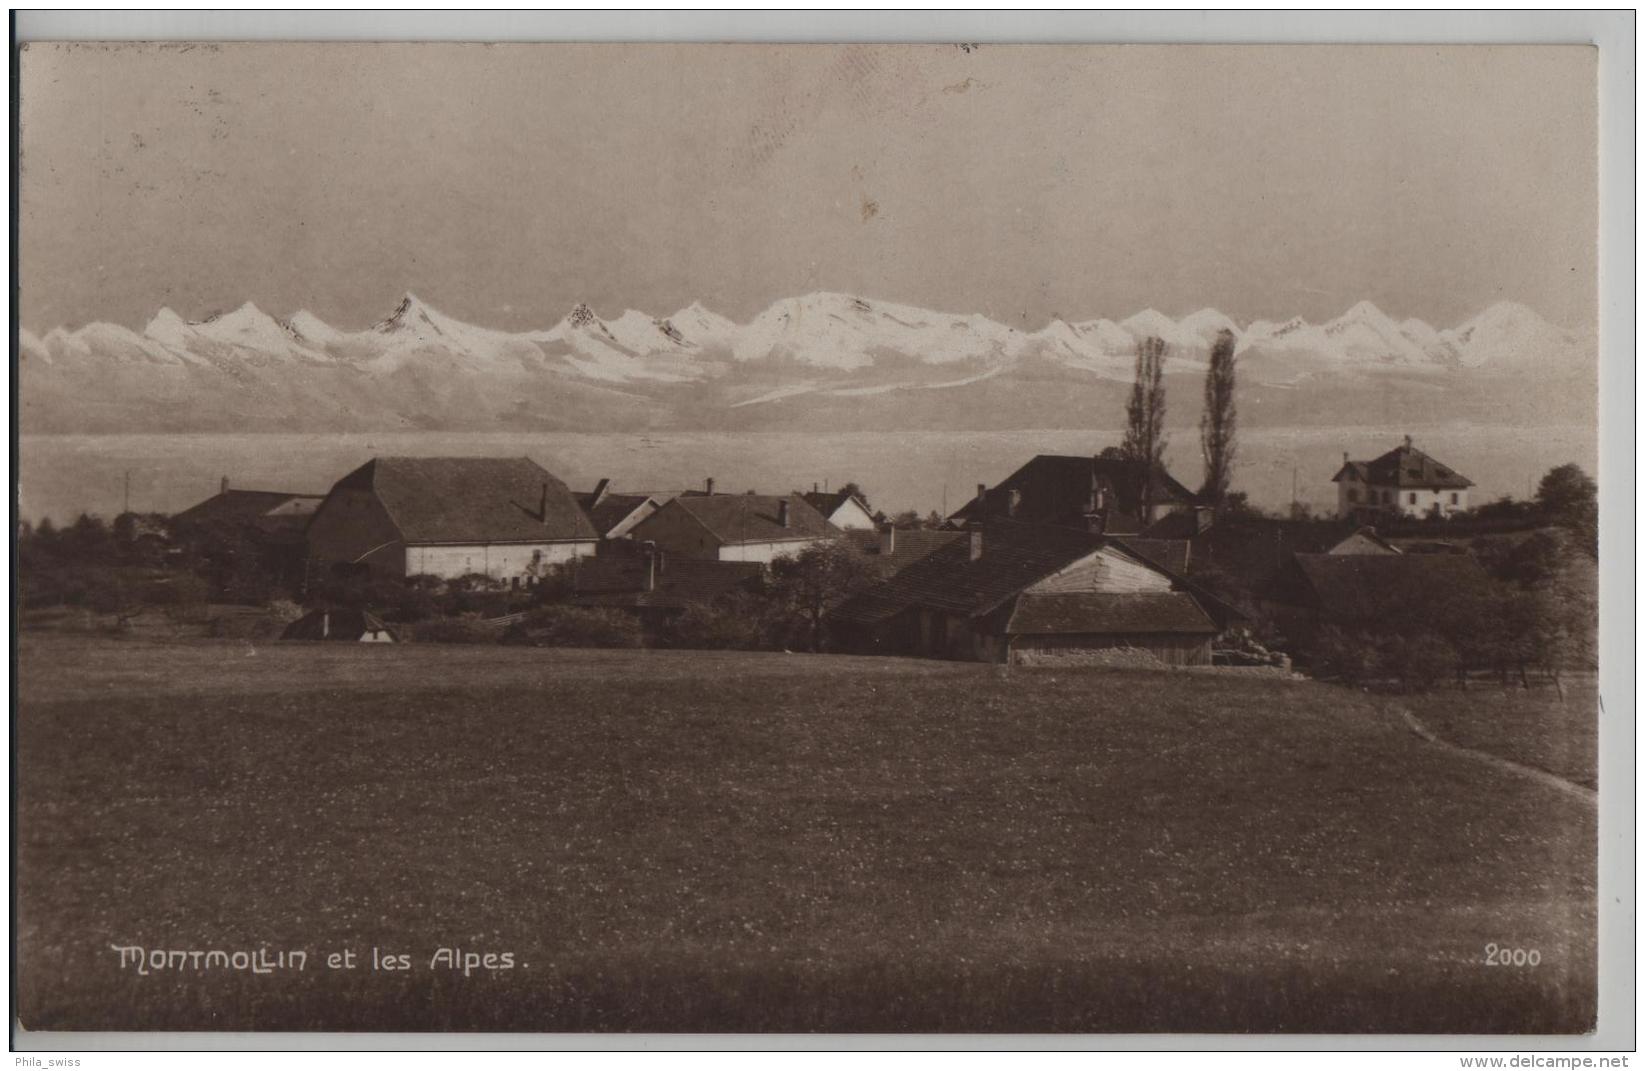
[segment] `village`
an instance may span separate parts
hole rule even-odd
[[[1546,678],[1592,666],[1594,593],[1591,482],[1573,465],[1550,471],[1535,502],[1470,503],[1471,480],[1405,438],[1377,458],[1341,460],[1334,516],[1267,516],[1234,492],[1210,496],[1112,446],[1088,456],[1038,455],[946,516],[878,511],[855,482],[803,491],[728,490],[723,476],[677,492],[615,488],[608,479],[577,491],[529,457],[374,457],[323,490],[242,489],[224,475],[218,493],[173,516],[124,513],[106,528],[95,518],[25,529],[20,542],[26,623],[97,614],[111,631],[191,624],[210,637],[284,641],[505,643],[541,646],[711,648],[890,655],[1035,666],[1227,667],[1421,689],[1482,674],[1525,685],[1533,669]]]

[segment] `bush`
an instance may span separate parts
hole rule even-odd
[[[738,594],[719,599],[713,605],[693,605],[671,621],[664,631],[663,640],[667,646],[686,649],[787,650],[805,649],[809,640],[809,627],[805,621],[790,614],[782,604],[771,598],[748,594]]]
[[[1318,634],[1312,651],[1315,675],[1336,676],[1349,683],[1360,683],[1374,678],[1381,668],[1381,653],[1377,643],[1368,635],[1348,632],[1334,626],[1325,626]]]
[[[437,618],[416,624],[410,631],[409,638],[417,642],[461,644],[489,644],[498,642],[503,631],[495,626],[487,625],[477,616]]]
[[[1382,661],[1388,673],[1399,680],[1408,690],[1426,691],[1457,669],[1458,656],[1454,647],[1442,637],[1434,633],[1423,631],[1408,636],[1402,635],[1388,637],[1383,646]]]
[[[645,645],[640,621],[634,616],[621,610],[550,605],[529,610],[522,621],[510,628],[504,638],[504,642],[560,647],[636,648]]]
[[[157,578],[144,587],[144,600],[148,605],[170,607],[198,607],[209,601],[210,586],[204,579],[191,573],[179,573]]]
[[[674,648],[756,650],[770,648],[760,618],[730,607],[697,605],[690,607],[669,623],[665,638],[667,645]]]

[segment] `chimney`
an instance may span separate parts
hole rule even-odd
[[[977,506],[976,515],[980,516],[985,511],[987,490],[987,485],[984,483],[978,483],[977,488],[976,502]]]
[[[705,490],[705,494],[710,495],[714,494],[714,477],[707,477],[704,484]]]
[[[968,529],[969,555],[969,560],[975,562],[983,555],[983,531],[978,525]]]
[[[1411,435],[1407,434],[1404,437],[1404,447],[1410,450],[1413,446],[1413,440]]]
[[[814,494],[819,492],[819,484],[814,481],[813,486],[813,492]]]
[[[777,520],[779,526],[783,528],[788,528],[790,523],[790,507],[787,498],[778,501]]]
[[[547,516],[547,508],[549,492],[549,484],[545,481],[541,485],[538,514],[539,522],[546,524]]]
[[[1346,466],[1350,463],[1350,456],[1348,451],[1344,449],[1343,454],[1343,465]]]
[[[609,478],[602,478],[597,483],[593,491],[591,505],[596,505],[600,503],[606,495],[608,491],[610,482]]]
[[[229,476],[223,475],[220,480],[220,493],[227,493],[230,488]]]
[[[888,557],[895,552],[896,540],[896,529],[891,523],[887,523],[882,526],[880,531],[879,552],[882,557]]]
[[[1020,491],[1014,488],[1008,491],[1007,504],[1007,515],[1011,517],[1015,517],[1020,507],[1022,495]]]

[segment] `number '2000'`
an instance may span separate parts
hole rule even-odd
[[[1518,967],[1539,965],[1542,957],[1540,951],[1536,949],[1506,948],[1489,942],[1485,947],[1485,964],[1489,966],[1511,966]]]

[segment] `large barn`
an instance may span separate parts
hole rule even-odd
[[[1102,662],[1121,652],[1166,665],[1209,665],[1213,638],[1239,615],[1119,539],[1071,529],[998,520],[966,530],[963,537],[935,550],[837,608],[829,620],[844,645],[862,651],[993,662]]]
[[[673,558],[767,563],[780,556],[796,554],[809,546],[837,539],[842,533],[799,495],[717,494],[711,492],[689,493],[673,498],[660,509],[643,519],[630,531],[635,542],[651,542]]]
[[[595,553],[599,534],[564,483],[528,458],[430,458],[386,457],[372,459],[337,482],[312,518],[307,529],[308,554],[318,566],[336,571],[367,568],[395,576],[431,575],[449,580],[474,573],[522,586],[542,576],[548,567]]]

